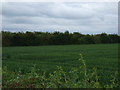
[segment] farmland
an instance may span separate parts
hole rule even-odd
[[[27,46],[21,47],[3,47],[2,54],[3,52],[3,57],[2,65],[3,63],[3,68],[6,66],[9,71],[18,73],[20,70],[22,74],[28,73],[31,71],[31,67],[35,66],[37,70],[38,74],[40,72],[48,72],[46,73],[53,72],[56,68],[56,66],[62,66],[62,67],[66,72],[70,70],[71,68],[80,66],[79,60],[80,56],[79,54],[82,54],[84,59],[87,66],[87,70],[92,70],[93,66],[97,68],[97,72],[101,79],[101,81],[103,84],[108,82],[109,79],[112,73],[113,75],[116,70],[117,72],[118,64],[118,44],[91,44],[89,45],[64,45],[46,46],[31,46],[25,47]]]

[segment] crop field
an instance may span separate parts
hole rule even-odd
[[[3,47],[2,53],[3,57],[2,64],[3,64],[3,68],[6,66],[9,71],[18,73],[17,72],[21,71],[22,74],[29,73],[31,69],[31,67],[35,66],[35,69],[36,67],[38,73],[40,72],[44,72],[48,73],[54,71],[56,68],[56,66],[61,66],[66,72],[70,70],[71,68],[80,66],[79,60],[80,56],[80,54],[82,54],[86,64],[87,70],[93,70],[91,69],[95,67],[97,68],[97,72],[101,79],[101,81],[99,82],[107,83],[112,73],[113,74],[114,74],[118,67],[118,44],[92,44],[90,45],[69,45],[43,46],[37,46],[19,47]]]

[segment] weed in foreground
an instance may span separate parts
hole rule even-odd
[[[31,68],[31,73],[21,74],[21,71],[18,72],[20,73],[10,72],[5,66],[3,69],[3,80],[2,84],[3,88],[115,88],[119,87],[118,81],[117,76],[118,78],[118,74],[119,73],[115,72],[115,75],[112,75],[112,79],[110,80],[110,84],[109,84],[102,86],[100,82],[99,81],[100,77],[97,73],[97,69],[95,68],[94,68],[90,71],[87,70],[87,67],[84,59],[82,55],[83,54],[80,54],[80,58],[79,60],[81,65],[80,66],[76,68],[77,67],[72,68],[69,72],[64,71],[62,67],[61,66],[57,66],[57,69],[53,72],[48,74],[47,76],[45,72],[44,72],[40,74],[37,73],[37,70],[35,66]]]

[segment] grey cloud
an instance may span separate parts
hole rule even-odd
[[[22,32],[26,31],[30,31],[28,30],[33,31],[39,31],[39,30],[43,32],[47,32],[46,31],[50,32],[59,31],[64,32],[65,30],[69,30],[71,32],[81,32],[85,34],[88,34],[89,31],[89,34],[93,34],[105,32],[108,33],[118,33],[117,29],[116,31],[117,27],[109,26],[109,27],[105,25],[100,26],[102,25],[94,25],[96,26],[93,25],[89,26],[85,25],[79,26],[81,25],[77,26],[72,25],[74,26],[64,25],[43,25],[45,26],[41,25],[35,25],[37,24],[33,25],[21,24],[15,24],[13,25],[5,25],[8,26],[4,29],[11,31],[24,31]]]
[[[30,16],[32,17],[39,16],[43,17],[44,16],[58,18],[67,18],[69,19],[74,18],[72,19],[78,18],[76,19],[81,18],[88,18],[92,16],[93,16],[94,12],[90,10],[86,9],[84,9],[76,7],[70,7],[65,4],[61,3],[62,4],[50,3],[42,3],[38,4],[34,3],[27,4],[19,3],[15,4],[17,3],[8,3],[6,4],[7,3],[3,4],[3,15],[12,17],[13,16],[28,16],[26,17]],[[89,14],[89,15],[87,14],[88,12]]]
[[[14,17],[15,16],[32,16],[36,15],[36,10],[35,12],[34,8],[30,7],[31,6],[21,3],[3,3],[3,15],[6,16]]]
[[[6,30],[20,31],[30,30],[32,31],[37,30],[41,30],[45,31],[49,30],[51,32],[55,30],[62,30],[60,31],[68,30],[72,32],[75,31],[80,31],[84,33],[90,33],[105,32],[112,33],[117,32],[117,18],[118,20],[117,13],[117,3],[99,3],[95,2],[97,3],[3,3],[3,14],[2,12],[3,18],[3,29]]]

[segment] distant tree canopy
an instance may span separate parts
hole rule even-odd
[[[68,32],[70,31],[65,31],[64,33],[62,32],[57,32],[57,31],[52,33],[46,32],[19,32],[14,33],[10,32],[2,31],[2,45],[5,46],[32,46],[49,45],[63,45],[80,44],[92,44],[109,43],[120,43],[120,36],[116,34],[108,34],[104,33],[93,35],[88,35],[90,34],[85,35],[78,32],[70,33]]]

